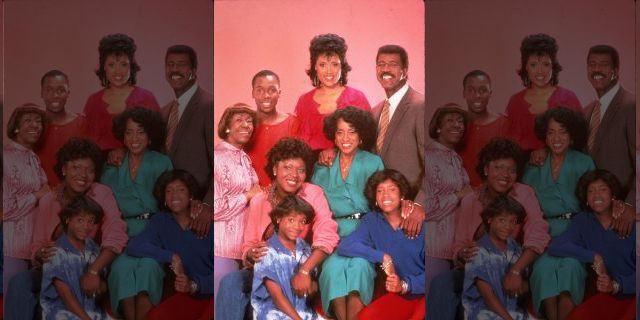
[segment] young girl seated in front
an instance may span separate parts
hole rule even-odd
[[[511,236],[517,225],[523,222],[525,215],[525,211],[521,204],[509,196],[500,196],[493,201],[481,214],[486,233],[478,240],[478,252],[471,261],[465,265],[465,274],[462,300],[465,311],[465,319],[526,319],[526,314],[518,305],[518,296],[509,296],[502,287],[502,280],[512,264],[516,262],[522,253],[522,248]],[[523,283],[521,294],[528,290],[528,284]]]
[[[268,251],[261,261],[255,264],[252,288],[251,304],[254,310],[254,319],[258,320],[289,319],[300,320],[317,319],[317,316],[307,301],[307,295],[301,297],[294,294],[290,284],[291,280],[311,254],[311,248],[304,240],[299,237],[305,226],[313,221],[315,213],[310,204],[295,195],[291,195],[284,198],[270,213],[271,220],[277,231],[267,240]],[[317,282],[312,278],[312,295],[317,291]]]
[[[56,252],[49,262],[43,265],[42,289],[40,299],[43,312],[43,319],[47,320],[60,319],[104,319],[107,317],[97,305],[95,296],[87,296],[80,289],[80,279],[88,267],[100,254],[100,248],[90,237],[91,232],[97,223],[101,221],[104,215],[103,210],[94,200],[84,196],[78,196],[73,200],[60,212],[59,216],[64,233],[56,241]],[[106,283],[100,278],[100,292],[106,292]],[[89,272],[98,272],[97,269]]]

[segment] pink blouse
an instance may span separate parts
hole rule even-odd
[[[32,239],[34,220],[36,216],[38,202],[34,193],[47,183],[46,175],[36,154],[31,150],[9,139],[3,149],[3,170],[4,174],[3,181],[3,201],[4,255],[15,258],[24,259],[30,259],[29,251]]]
[[[320,106],[313,98],[317,88],[300,96],[295,108],[295,113],[300,122],[299,133],[299,137],[310,146],[312,150],[322,150],[333,147],[334,143],[326,138],[323,132],[323,126],[325,115],[319,113],[318,109]],[[353,106],[366,111],[370,111],[371,107],[366,97],[361,91],[347,86],[343,91],[336,101],[337,110],[349,106]]]
[[[426,230],[426,256],[444,259],[452,259],[452,249],[455,230],[455,213],[459,202],[455,193],[463,189],[469,182],[469,178],[463,166],[461,157],[453,150],[448,148],[436,141],[434,141],[425,148],[425,158],[429,164],[425,167],[426,191],[426,204],[425,211],[428,212],[425,226]]]
[[[237,259],[241,258],[241,248],[248,207],[248,202],[244,193],[250,190],[252,186],[258,183],[258,178],[247,154],[242,150],[222,140],[214,149],[214,252],[215,256]]]
[[[550,240],[550,236],[548,232],[548,224],[544,219],[538,200],[533,189],[526,185],[519,183],[515,183],[509,195],[519,202],[526,209],[526,216],[523,224],[517,226],[512,234],[512,238],[523,244],[523,247],[528,247],[534,250],[537,254],[542,254]],[[476,191],[463,198],[456,214],[456,230],[454,239],[453,256],[455,257],[458,251],[464,247],[467,241],[473,241],[473,236],[479,228],[483,228],[481,214],[483,207],[480,201],[478,191]]]
[[[523,150],[533,150],[542,148],[545,146],[544,142],[538,139],[534,132],[534,125],[537,114],[533,114],[528,110],[531,106],[524,98],[527,89],[524,89],[511,97],[506,108],[506,115],[511,122],[509,136],[515,140],[520,145]],[[549,109],[563,106],[576,111],[582,112],[582,107],[575,93],[567,89],[561,87],[557,87],[547,101]]]
[[[310,231],[312,234],[312,239],[311,243],[313,248],[319,248],[328,254],[332,253],[337,245],[339,240],[337,229],[337,224],[332,218],[332,214],[322,188],[316,185],[308,183],[304,183],[297,195],[308,202],[315,209],[315,218],[311,225],[311,230],[307,224],[300,238],[306,238]],[[269,213],[272,209],[271,203],[267,200],[268,194],[263,191],[252,198],[246,225],[242,247],[242,254],[243,260],[249,248],[261,241],[262,235],[271,222]]]
[[[104,212],[104,217],[102,223],[91,232],[91,236],[96,242],[100,243],[102,248],[109,248],[118,254],[122,252],[128,240],[126,223],[122,220],[120,211],[117,205],[114,195],[109,187],[98,183],[93,183],[85,194],[98,203],[102,208]],[[64,184],[60,184],[54,191],[50,192],[40,199],[40,203],[35,224],[30,257],[35,261],[35,253],[48,242],[60,221],[58,214],[62,208],[59,198]],[[98,231],[98,227],[100,228],[101,236],[100,240],[97,239]]]

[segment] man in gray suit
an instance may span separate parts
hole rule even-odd
[[[426,197],[424,181],[425,163],[424,155],[425,129],[425,101],[424,96],[411,88],[407,83],[408,71],[408,57],[404,48],[396,45],[386,45],[379,48],[376,58],[376,76],[385,91],[387,98],[375,106],[372,111],[374,117],[378,123],[377,152],[383,160],[385,167],[399,171],[410,181],[415,197],[415,202],[424,206]]]
[[[175,45],[168,48],[165,57],[165,73],[166,79],[174,91],[176,99],[162,108],[162,114],[167,124],[167,153],[173,162],[174,168],[187,171],[195,177],[200,187],[200,193],[196,195],[198,199],[204,198],[203,202],[209,205],[213,204],[213,185],[212,181],[213,167],[213,147],[214,131],[213,98],[211,94],[205,91],[197,85],[197,57],[193,48],[185,45]]]
[[[636,110],[635,103],[635,96],[623,88],[618,81],[619,67],[619,55],[615,48],[607,45],[597,45],[590,48],[587,59],[587,71],[588,79],[596,91],[598,99],[588,105],[585,109],[585,115],[589,124],[589,153],[593,159],[597,168],[610,171],[619,179],[623,187],[623,196],[628,204],[635,204],[635,141],[636,133],[635,114]]]

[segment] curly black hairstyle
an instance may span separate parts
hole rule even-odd
[[[524,207],[516,200],[510,196],[506,195],[499,195],[493,199],[487,207],[485,207],[481,214],[482,221],[487,231],[489,230],[489,225],[488,220],[503,213],[506,213],[516,215],[517,219],[517,224],[521,224],[524,220],[526,215],[526,211]]]
[[[45,130],[48,124],[46,113],[43,108],[33,103],[26,103],[14,109],[8,121],[7,126],[7,135],[10,139],[15,141],[18,131],[19,126],[23,116],[29,114],[35,114],[41,116],[42,131],[38,143],[35,147],[37,148],[42,139]]]
[[[277,219],[281,218],[285,216],[294,212],[305,214],[306,224],[310,224],[314,220],[315,216],[315,211],[312,206],[308,202],[301,198],[295,195],[289,195],[284,197],[269,214],[272,223],[277,230],[278,226]]]
[[[403,69],[407,69],[409,64],[408,59],[408,55],[406,51],[403,47],[397,45],[389,44],[390,45],[385,45],[379,48],[376,57],[376,62],[381,54],[398,54],[400,57],[402,65],[401,68]]]
[[[101,39],[98,47],[99,53],[99,66],[95,73],[99,78],[103,87],[108,87],[109,84],[104,66],[106,60],[108,56],[113,55],[119,56],[123,55],[128,57],[130,65],[130,76],[128,81],[130,85],[136,85],[136,73],[140,71],[140,67],[136,61],[135,58],[136,45],[133,39],[127,35],[117,33],[119,34],[109,34]]]
[[[556,86],[559,82],[559,74],[562,68],[557,59],[557,53],[559,49],[555,39],[549,35],[540,33],[527,36],[522,40],[520,49],[521,55],[521,66],[517,73],[521,77],[523,85],[527,87],[531,85],[526,68],[527,62],[530,56],[539,56],[548,55],[552,62],[552,76],[550,81],[552,85]]]
[[[335,141],[335,136],[337,129],[338,120],[341,119],[354,127],[361,140],[360,149],[368,151],[371,151],[375,144],[377,136],[377,125],[371,113],[352,106],[348,106],[337,110],[332,114],[324,119],[323,131],[326,138],[331,141]]]
[[[461,107],[457,104],[453,103],[448,103],[443,106],[437,109],[431,119],[429,126],[429,135],[432,139],[436,140],[440,134],[438,131],[442,126],[442,121],[446,115],[451,114],[458,114],[462,116],[464,122],[465,134],[470,120],[467,112]]]
[[[612,197],[619,199],[621,198],[623,189],[617,177],[612,173],[606,170],[602,169],[597,169],[585,173],[581,176],[577,184],[575,193],[579,200],[583,208],[588,208],[587,201],[588,188],[590,184],[598,180],[600,180],[607,184],[611,192]]]
[[[100,224],[104,216],[104,211],[102,207],[95,201],[89,197],[82,195],[78,195],[71,200],[59,213],[59,218],[63,227],[63,230],[66,232],[68,228],[68,224],[66,220],[82,213],[93,215],[95,224]]]
[[[560,107],[556,108],[552,108],[537,116],[535,120],[534,133],[539,139],[545,141],[549,125],[551,119],[561,124],[567,131],[572,142],[571,147],[576,150],[583,151],[586,145],[588,136],[588,125],[582,113],[565,107]]]
[[[476,167],[477,174],[484,180],[486,180],[486,176],[484,172],[485,167],[489,165],[490,162],[501,159],[512,159],[515,161],[517,168],[517,172],[518,178],[522,176],[524,165],[524,152],[517,143],[510,139],[497,137],[493,139],[483,147],[478,155],[479,161]]]
[[[92,141],[84,138],[72,138],[60,148],[56,154],[56,163],[54,167],[54,171],[61,181],[65,179],[62,173],[62,168],[67,162],[75,160],[88,158],[91,159],[94,165],[94,170],[95,176],[98,180],[101,175],[103,163],[103,153],[99,147]]]
[[[232,119],[234,115],[239,114],[247,114],[251,116],[253,122],[254,128],[254,132],[251,134],[255,133],[255,127],[257,126],[258,120],[256,112],[247,104],[243,103],[236,103],[231,106],[225,109],[219,121],[218,128],[218,137],[224,140],[226,140],[228,136],[228,132],[226,131],[229,127]]]
[[[313,86],[318,87],[320,86],[315,68],[315,65],[318,58],[323,55],[337,55],[341,63],[341,76],[339,80],[340,84],[344,86],[347,84],[347,74],[352,69],[346,59],[346,52],[348,47],[344,39],[338,35],[334,34],[323,34],[314,37],[311,41],[309,49],[310,53],[310,67],[306,72],[311,80]]]
[[[159,112],[144,108],[144,107],[137,106],[126,110],[113,119],[112,131],[114,135],[119,141],[124,142],[127,120],[131,119],[134,122],[141,126],[148,137],[149,141],[149,149],[161,152],[163,150],[166,137],[166,127],[162,118]]]
[[[199,193],[199,186],[197,181],[188,171],[177,169],[166,171],[158,177],[154,186],[153,193],[154,196],[160,209],[170,213],[170,210],[166,204],[166,197],[165,193],[167,185],[175,181],[180,181],[184,183],[188,190],[190,197],[193,198]]]
[[[387,180],[393,181],[399,187],[401,197],[409,200],[413,200],[413,197],[410,184],[404,175],[397,170],[389,169],[385,169],[373,173],[368,179],[365,187],[364,194],[369,203],[369,207],[377,211],[381,211],[380,207],[377,204],[376,195],[376,191],[379,184]]]
[[[273,182],[275,177],[273,173],[274,167],[281,161],[300,158],[305,162],[306,172],[306,177],[305,181],[308,181],[311,177],[315,159],[311,148],[304,142],[300,139],[286,137],[279,140],[267,153],[267,163],[264,169],[267,174]]]

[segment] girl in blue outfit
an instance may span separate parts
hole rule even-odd
[[[465,266],[465,273],[462,302],[465,310],[465,319],[504,319],[509,320],[516,319],[526,319],[526,314],[518,305],[518,298],[507,295],[502,286],[502,280],[512,264],[516,262],[522,253],[522,248],[515,240],[510,237],[517,225],[523,222],[525,215],[525,211],[521,204],[509,196],[498,196],[481,214],[486,233],[478,241],[478,252]],[[524,281],[521,292],[526,291],[527,285]]]
[[[295,320],[302,319],[306,320],[317,319],[317,316],[309,304],[306,296],[300,297],[294,294],[290,284],[291,279],[298,271],[311,254],[311,247],[300,237],[305,225],[314,220],[315,212],[309,203],[294,195],[285,197],[271,212],[270,217],[277,231],[267,240],[268,248],[267,254],[254,266],[254,272],[251,301],[254,311],[254,319],[261,320],[294,319]],[[312,281],[312,292],[317,292],[317,281]]]
[[[49,263],[44,264],[43,269],[42,289],[40,297],[40,303],[42,307],[43,319],[47,320],[60,319],[106,319],[106,316],[96,303],[96,295],[88,296],[82,293],[80,286],[80,279],[84,274],[89,265],[100,255],[100,248],[90,237],[91,230],[101,221],[104,215],[103,210],[96,202],[86,196],[78,196],[66,207],[59,214],[64,233],[56,241],[56,252]],[[101,292],[106,291],[106,283],[101,277],[100,282]]]

